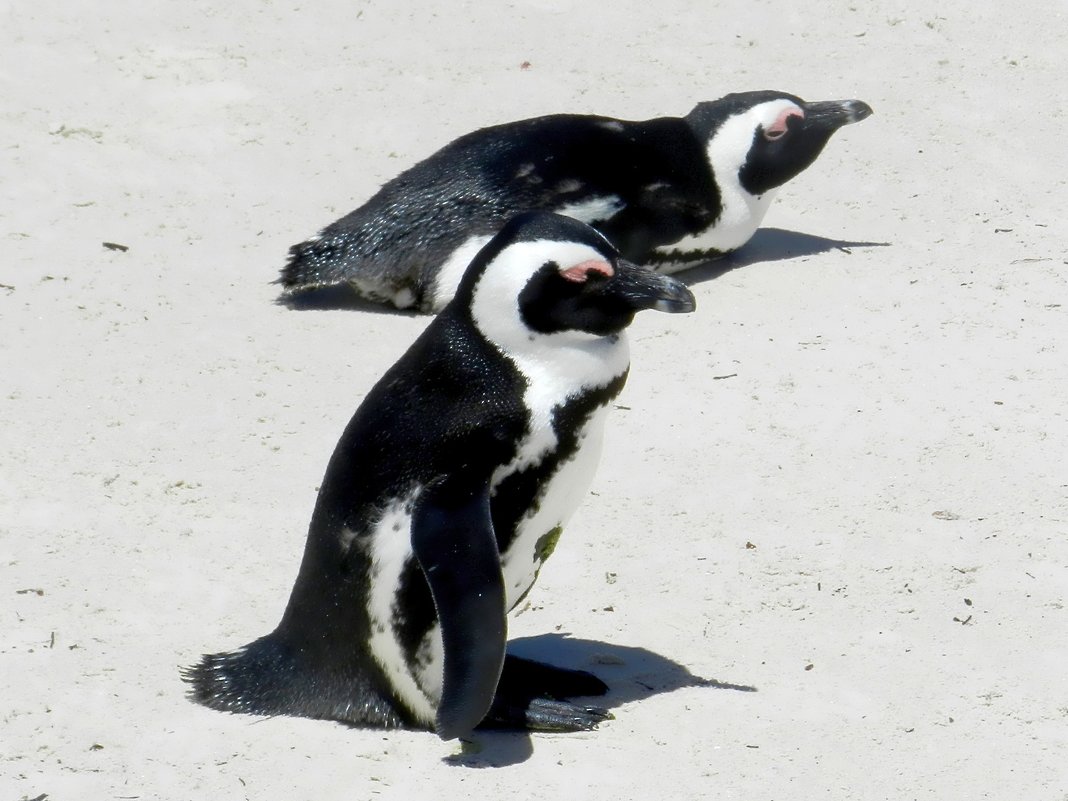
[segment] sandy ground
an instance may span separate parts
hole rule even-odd
[[[455,4],[409,2],[41,3],[0,2],[0,410],[0,799],[73,799],[998,799],[1068,799],[1068,469],[1068,393],[1064,3],[892,2],[807,4],[742,0],[590,3],[571,0]],[[479,734],[466,750],[426,733],[353,730],[333,723],[223,715],[188,703],[177,667],[267,632],[277,622],[295,574],[316,489],[337,436],[367,389],[425,324],[426,318],[349,310],[295,311],[274,305],[272,281],[288,247],[355,206],[395,173],[471,128],[557,110],[632,118],[685,113],[698,100],[758,87],[786,89],[809,99],[863,98],[877,115],[837,134],[817,164],[783,190],[755,240],[729,264],[691,275],[700,310],[693,316],[644,315],[633,328],[633,376],[610,423],[607,452],[595,485],[511,631],[526,652],[596,671],[612,684],[613,721],[586,735]]]

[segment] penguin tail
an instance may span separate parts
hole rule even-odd
[[[273,634],[255,641],[235,651],[205,655],[197,664],[180,669],[182,679],[189,684],[188,697],[199,704],[222,711],[265,715],[284,714],[297,714],[294,681],[297,670],[295,655]]]
[[[279,278],[274,282],[281,285],[285,293],[294,294],[313,289],[340,284],[347,281],[345,253],[345,249],[336,242],[324,237],[317,237],[292,246],[289,250],[288,260],[281,270]]]
[[[333,720],[357,726],[378,726],[394,728],[407,725],[407,719],[383,693],[379,692],[363,677],[348,671],[330,671],[309,665],[300,650],[291,646],[277,631],[234,651],[205,655],[197,664],[179,669],[182,679],[190,685],[187,695],[192,701],[219,711],[269,716],[284,715]]]

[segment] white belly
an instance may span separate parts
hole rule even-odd
[[[586,494],[594,476],[602,448],[607,407],[601,407],[593,412],[579,436],[578,448],[571,458],[562,464],[544,487],[542,496],[536,500],[534,508],[518,524],[515,538],[506,552],[501,555],[507,606],[510,611],[532,586],[542,565],[551,553],[562,530]]]
[[[750,239],[760,225],[775,194],[773,190],[759,196],[750,195],[738,186],[731,191],[724,191],[722,198],[723,206],[720,216],[715,223],[703,231],[687,236],[672,244],[656,248],[658,256],[655,266],[656,271],[670,274],[708,260],[707,253],[711,251],[724,254],[738,249]]]

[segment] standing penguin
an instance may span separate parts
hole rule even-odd
[[[324,229],[317,237],[292,247],[279,281],[284,287],[283,299],[311,289],[348,282],[364,299],[435,313],[447,303],[470,259],[508,217],[525,210],[548,210],[574,217],[602,231],[626,259],[671,273],[741,248],[756,231],[777,189],[812,164],[837,128],[869,117],[872,108],[859,100],[808,102],[779,91],[758,91],[726,95],[718,100],[700,103],[686,117],[631,121],[584,115],[552,115],[485,128],[461,137],[392,180],[362,206]]]
[[[564,731],[591,728],[608,716],[605,710],[574,705],[562,699],[605,693],[605,684],[590,674],[505,655],[506,615],[528,592],[590,481],[598,458],[607,408],[623,387],[630,364],[625,330],[638,310],[692,312],[695,298],[681,282],[625,262],[601,234],[572,218],[537,211],[514,218],[477,254],[452,301],[368,394],[341,437],[321,484],[298,577],[281,621],[275,631],[234,652],[209,655],[183,673],[195,700],[222,711],[332,719],[358,725],[433,727],[444,740],[463,735],[482,722],[526,729]]]

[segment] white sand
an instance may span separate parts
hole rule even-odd
[[[0,405],[0,798],[7,799],[811,799],[1065,799],[1068,795],[1068,469],[1068,393],[1064,3],[853,3],[722,1],[456,3],[456,13],[429,2],[0,3]],[[863,98],[877,115],[836,135],[816,165],[782,190],[762,230],[725,276],[696,283],[697,315],[645,315],[635,324],[632,378],[610,423],[608,451],[594,487],[511,631],[528,649],[602,674],[616,718],[588,735],[481,734],[471,755],[426,733],[353,730],[327,722],[223,715],[188,703],[176,669],[204,652],[235,647],[273,628],[288,597],[325,460],[363,394],[427,321],[403,315],[281,309],[270,286],[289,246],[354,207],[390,177],[468,129],[556,110],[632,118],[685,113],[696,101],[759,87],[785,89],[809,99]]]

